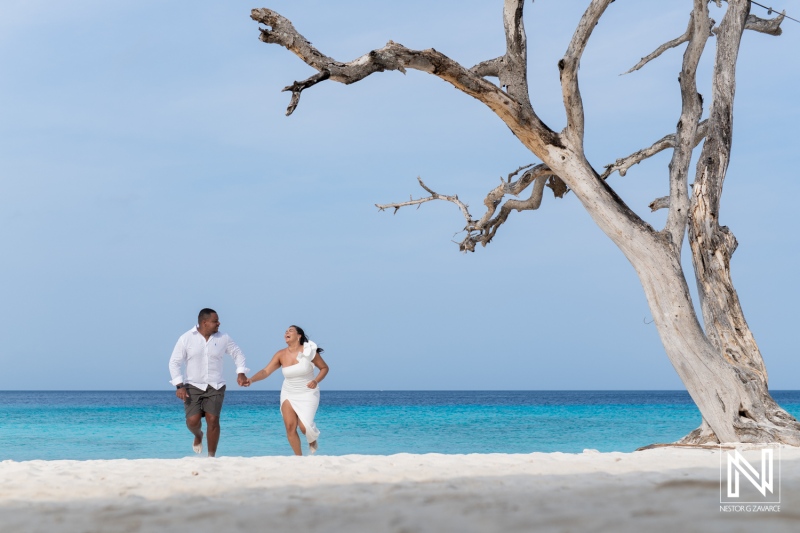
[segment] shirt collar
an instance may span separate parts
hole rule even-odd
[[[197,335],[201,335],[198,329],[199,325],[195,325],[192,329],[191,331],[192,333]],[[209,338],[210,338],[222,335],[222,333],[218,331],[219,332],[213,333],[211,334]]]

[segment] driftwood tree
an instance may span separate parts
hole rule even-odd
[[[743,31],[750,30],[779,36],[783,14],[767,21],[750,14],[750,0],[728,0],[723,19],[718,25],[709,17],[708,0],[693,0],[686,33],[658,48],[630,70],[637,70],[670,48],[686,45],[679,80],[682,104],[676,130],[650,146],[606,166],[604,172],[597,172],[584,155],[584,109],[577,76],[581,58],[596,25],[613,0],[590,0],[558,67],[566,116],[566,127],[557,133],[539,118],[528,95],[526,35],[523,22],[524,0],[504,0],[503,11],[506,54],[467,68],[434,49],[413,50],[393,41],[348,63],[326,56],[297,31],[290,21],[270,9],[254,9],[250,17],[261,24],[260,41],[285,47],[318,72],[283,89],[292,93],[287,116],[297,108],[302,91],[328,79],[349,85],[379,71],[415,69],[438,77],[488,106],[542,163],[519,168],[485,197],[486,212],[477,220],[457,197],[438,194],[419,180],[428,197],[378,206],[382,210],[441,200],[456,203],[466,220],[465,237],[460,244],[461,251],[474,251],[477,244],[487,245],[512,212],[539,208],[546,184],[559,198],[570,190],[605,234],[619,247],[638,274],[665,351],[703,416],[703,424],[681,441],[685,443],[724,442],[778,442],[800,446],[800,424],[776,404],[768,392],[767,374],[759,349],[746,322],[730,274],[730,259],[738,243],[730,231],[719,224],[720,198],[731,152],[736,63]],[[668,209],[665,227],[657,231],[625,204],[606,181],[615,173],[622,175],[632,166],[668,148],[673,151],[668,170],[669,195],[655,200],[650,209]],[[696,69],[710,38],[716,40],[709,118],[702,120],[703,100],[697,89]],[[681,248],[688,233],[704,326],[699,323],[681,263]],[[703,143],[690,192],[689,173],[693,151]],[[530,196],[523,200],[515,198],[530,189]]]

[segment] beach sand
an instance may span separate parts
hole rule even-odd
[[[737,532],[800,531],[800,448],[782,447],[780,461],[781,499],[780,512],[725,512],[720,509],[720,453],[719,449],[659,448],[631,453],[561,453],[505,454],[275,457],[241,458],[237,457],[131,460],[0,462],[0,532],[225,532],[236,531],[359,532],[446,532],[615,531],[648,532],[672,531]],[[739,446],[749,462],[759,469],[762,454],[756,446]]]

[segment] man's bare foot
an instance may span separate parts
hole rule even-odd
[[[309,443],[309,449],[311,454],[313,454],[317,452],[318,448],[318,442],[316,441]]]
[[[192,448],[193,448],[194,453],[199,454],[202,452],[202,442],[203,434],[204,433],[200,432],[199,436],[195,436],[195,437]]]

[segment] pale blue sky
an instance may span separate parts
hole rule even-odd
[[[176,338],[193,325],[200,307],[213,307],[256,371],[283,345],[282,332],[296,322],[326,349],[331,370],[326,389],[677,389],[683,387],[664,354],[634,270],[570,196],[558,201],[548,197],[539,211],[513,215],[489,247],[464,256],[451,241],[464,222],[455,207],[441,202],[392,214],[378,212],[373,204],[419,196],[417,175],[441,193],[458,194],[479,213],[483,195],[511,170],[535,160],[488,109],[436,78],[416,72],[378,74],[350,87],[328,81],[305,92],[294,116],[283,116],[289,97],[281,88],[314,72],[285,49],[261,43],[249,9],[264,6],[280,11],[323,52],[346,61],[393,40],[414,48],[434,47],[468,66],[503,53],[501,0],[374,3],[275,0],[263,5],[239,1],[73,1],[4,0],[0,15],[0,318],[4,340],[0,355],[0,389],[169,389],[167,362]],[[748,319],[764,353],[773,389],[800,389],[796,342],[799,252],[796,217],[800,62],[800,24],[787,21],[781,38],[748,33],[743,41],[736,100],[734,152],[720,216],[739,239],[732,272]],[[581,85],[587,108],[587,151],[597,169],[671,132],[679,115],[678,75],[682,50],[672,50],[637,74],[618,76],[658,45],[683,33],[692,2],[615,2],[597,28],[582,62]],[[557,131],[564,125],[556,65],[586,2],[540,0],[527,6],[531,92],[537,112]],[[611,182],[622,197],[650,223],[663,225],[664,213],[649,214],[646,204],[667,192],[666,152]],[[702,93],[708,97],[709,53],[701,71]],[[800,19],[800,2],[788,0],[779,5]],[[258,388],[279,388],[277,375]]]

